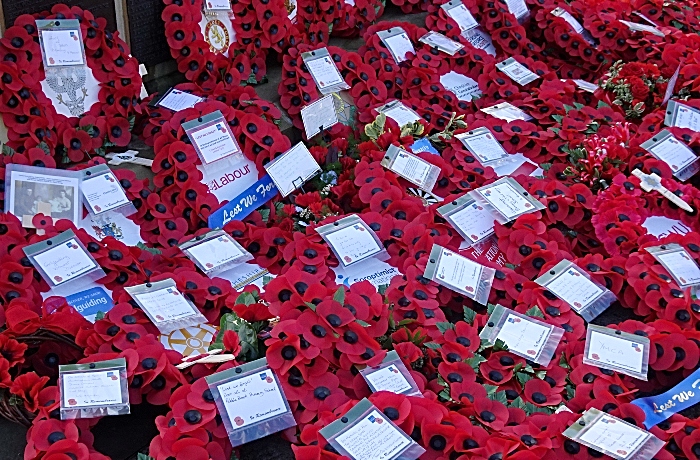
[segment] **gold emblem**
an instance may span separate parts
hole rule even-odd
[[[218,19],[209,19],[205,27],[204,36],[206,41],[210,46],[210,50],[215,53],[220,53],[225,52],[228,50],[230,43],[230,39],[228,30],[224,24]]]

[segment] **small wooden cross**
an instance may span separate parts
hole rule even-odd
[[[136,164],[150,168],[152,167],[153,161],[148,159],[137,156],[139,152],[133,150],[129,150],[122,153],[108,153],[106,156],[109,160],[108,164],[117,166],[126,163]]]
[[[643,191],[648,192],[654,190],[658,192],[680,208],[688,212],[693,212],[693,208],[679,197],[664,187],[661,183],[661,179],[656,173],[646,174],[638,169],[634,169],[631,173],[640,179],[640,186]]]

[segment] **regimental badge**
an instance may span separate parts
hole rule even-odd
[[[204,36],[206,41],[210,46],[210,50],[215,53],[223,53],[227,51],[230,45],[230,38],[228,30],[224,24],[219,19],[209,19],[204,30]]]

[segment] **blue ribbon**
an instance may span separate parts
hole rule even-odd
[[[240,221],[249,215],[254,211],[277,195],[278,189],[272,180],[269,175],[265,175],[255,183],[235,198],[211,214],[208,219],[208,225],[210,229],[222,228],[229,222],[236,220]]]
[[[646,413],[646,419],[643,424],[648,429],[667,419],[673,415],[700,402],[700,367],[672,389],[664,393],[659,395],[636,399],[631,402],[641,408]]]

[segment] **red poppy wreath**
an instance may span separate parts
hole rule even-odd
[[[35,147],[40,147],[58,163],[79,162],[92,153],[103,154],[106,148],[126,146],[130,142],[135,115],[141,111],[138,104],[142,83],[137,60],[130,56],[127,46],[117,32],[107,32],[105,18],[96,18],[87,10],[60,4],[54,6],[50,12],[20,16],[0,40],[0,67],[3,73],[0,83],[0,113],[8,130],[9,146],[26,159],[15,161],[32,164],[50,163],[28,153]],[[88,68],[84,78],[77,80],[78,86],[67,84],[68,80],[46,78],[35,19],[76,19],[80,22]]]
[[[166,5],[162,15],[165,25],[166,38],[173,58],[177,60],[179,69],[188,79],[206,90],[213,88],[218,82],[226,80],[228,74],[236,75],[229,84],[237,85],[241,82],[255,83],[262,81],[266,74],[265,58],[270,49],[281,52],[288,47],[301,42],[301,38],[291,18],[296,15],[296,3],[282,0],[245,0],[233,2],[231,11],[205,9],[205,2],[201,0],[163,0]]]

